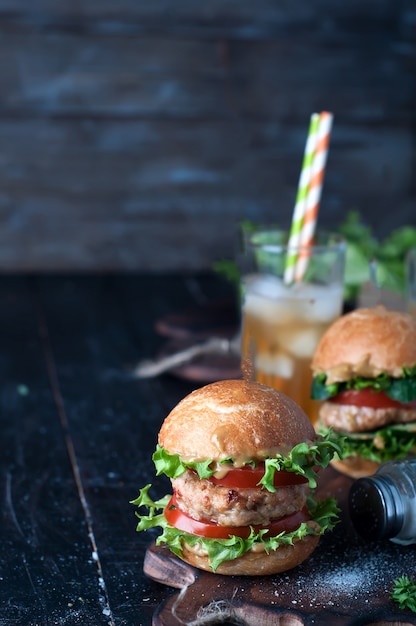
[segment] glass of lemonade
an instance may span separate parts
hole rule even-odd
[[[413,248],[408,251],[406,258],[406,303],[407,311],[416,317],[416,248]]]
[[[242,367],[244,372],[247,363],[256,380],[282,391],[296,401],[304,410],[314,425],[317,421],[319,402],[310,399],[312,376],[310,363],[318,342],[326,329],[342,313],[343,299],[343,283],[346,243],[339,235],[328,233],[317,234],[315,245],[306,249],[306,267],[302,279],[287,284],[284,277],[288,248],[287,244],[288,234],[278,230],[258,230],[245,236],[241,262],[242,292]]]

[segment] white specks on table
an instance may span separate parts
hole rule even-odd
[[[347,609],[354,605],[374,603],[377,597],[384,602],[389,599],[392,590],[393,582],[396,578],[404,574],[415,575],[415,552],[411,549],[399,559],[394,553],[388,554],[375,551],[361,550],[358,546],[350,557],[345,561],[338,559],[331,560],[329,554],[324,565],[316,562],[316,568],[313,567],[313,556],[311,560],[312,566],[306,575],[301,574],[294,580],[292,576],[286,575],[276,579],[273,583],[276,587],[274,594],[279,603],[284,602],[286,595],[288,601],[297,608],[309,609],[314,608],[338,608]],[[293,598],[294,591],[296,585],[298,598]]]

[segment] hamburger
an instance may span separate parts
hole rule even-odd
[[[323,435],[328,427],[333,429],[332,436],[342,439],[343,459],[334,458],[331,463],[340,471],[355,478],[373,474],[380,464],[388,460],[399,459],[416,452],[416,318],[407,313],[391,310],[380,305],[375,307],[357,309],[338,318],[323,335],[316,349],[311,365],[314,375],[311,394],[312,398],[322,401],[317,429]]]
[[[146,485],[132,504],[139,506],[137,531],[158,527],[163,531],[156,539],[156,545],[165,545],[179,558],[200,569],[227,575],[260,575],[280,572],[293,568],[311,555],[325,530],[333,528],[338,512],[335,500],[331,497],[320,503],[314,501],[312,494],[317,485],[317,471],[326,466],[340,448],[327,437],[317,436],[307,416],[295,402],[285,395],[262,384],[240,380],[226,380],[209,384],[193,392],[180,401],[165,419],[158,435],[158,444],[152,458],[158,475],[166,475],[171,481],[172,493],[154,502],[149,495],[150,484]]]

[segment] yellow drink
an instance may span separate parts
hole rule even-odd
[[[407,307],[408,312],[414,316],[416,317],[416,302],[409,301]]]
[[[340,315],[342,308],[342,285],[335,283],[327,285],[320,285],[299,283],[288,287],[277,277],[269,276],[250,275],[245,277],[245,297],[243,305],[242,342],[242,358],[252,359],[256,380],[282,391],[296,401],[304,410],[314,425],[317,420],[320,403],[310,398],[312,375],[310,367],[312,356],[321,337],[330,324]]]
[[[412,315],[416,316],[416,248],[411,248],[408,252],[406,256],[405,266],[406,270],[406,295],[407,311]]]

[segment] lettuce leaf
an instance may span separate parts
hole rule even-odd
[[[342,458],[358,455],[366,459],[381,463],[394,459],[404,458],[410,454],[416,452],[416,432],[394,425],[390,425],[371,432],[354,434],[344,432],[340,433],[332,432],[331,436],[336,442],[339,438],[340,445],[342,446],[343,454]],[[329,430],[321,425],[317,431],[323,435]]]
[[[316,468],[319,467],[323,468],[327,467],[334,455],[343,456],[342,443],[333,439],[329,430],[322,439],[317,441],[311,445],[304,443],[297,444],[290,452],[287,456],[279,455],[265,460],[265,473],[259,484],[263,485],[269,492],[275,492],[274,481],[274,472],[283,470],[300,474],[308,479],[309,488],[315,488],[317,484],[316,480],[317,476]]]
[[[169,453],[158,444],[152,457],[156,470],[156,476],[163,474],[170,478],[176,478],[185,472],[187,468],[194,469],[198,474],[201,479],[208,478],[214,474],[216,470],[209,467],[212,462],[210,459],[199,462],[190,462],[184,463],[178,454],[171,454]]]
[[[401,379],[392,379],[388,394],[392,399],[397,400],[401,402],[410,402],[416,399],[416,376],[405,376]]]
[[[129,503],[139,507],[145,507],[148,511],[148,515],[139,515],[136,511],[136,516],[140,519],[136,528],[137,532],[148,530],[148,529],[159,526],[164,527],[167,523],[163,513],[164,508],[168,505],[170,498],[169,494],[156,501],[153,501],[148,494],[149,489],[152,487],[150,483],[140,490],[138,497]],[[156,513],[161,509],[162,513]]]
[[[403,368],[403,376],[400,378],[393,378],[383,373],[375,378],[366,378],[357,376],[347,381],[326,385],[326,381],[327,377],[325,373],[317,375],[313,379],[311,390],[311,398],[318,400],[324,400],[334,396],[343,391],[352,389],[361,390],[367,388],[371,388],[378,392],[382,391],[395,400],[405,403],[416,400],[416,367],[410,368]]]
[[[147,514],[143,515],[138,512],[134,513],[139,519],[136,529],[138,532],[157,527],[162,528],[162,533],[158,536],[156,541],[157,545],[165,544],[176,556],[181,557],[182,553],[182,541],[194,547],[198,544],[207,551],[212,569],[214,573],[223,562],[237,558],[247,552],[256,544],[263,543],[266,554],[277,549],[281,546],[302,539],[308,535],[320,535],[333,528],[338,521],[338,515],[340,511],[334,498],[328,498],[321,502],[314,501],[312,497],[308,498],[307,504],[311,518],[319,524],[319,529],[312,528],[306,523],[301,523],[298,528],[290,532],[283,532],[274,537],[268,538],[263,537],[267,531],[262,530],[257,533],[252,527],[249,537],[245,539],[232,535],[227,539],[215,539],[198,536],[179,530],[168,524],[163,511],[170,498],[169,494],[160,500],[153,501],[148,494],[151,485],[147,484],[136,499],[131,501],[131,504],[147,509]]]
[[[272,493],[276,490],[273,484],[275,472],[282,470],[299,474],[308,479],[309,486],[312,488],[316,487],[317,467],[325,468],[335,454],[342,455],[342,450],[338,441],[334,442],[329,433],[323,438],[319,438],[311,444],[303,443],[297,444],[286,456],[278,454],[274,457],[265,459],[265,473],[259,484]],[[215,474],[216,468],[211,458],[201,462],[183,462],[178,454],[171,454],[158,445],[152,457],[156,468],[156,475],[164,474],[170,478],[176,478],[185,472],[187,468],[195,470],[201,479],[208,478]],[[232,458],[222,459],[221,463],[233,463]],[[253,461],[247,464],[253,465]]]

